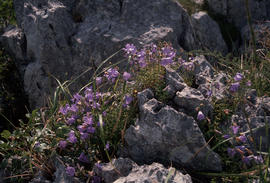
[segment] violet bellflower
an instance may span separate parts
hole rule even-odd
[[[226,134],[222,136],[224,137],[222,138],[226,139],[230,138],[230,135]]]
[[[197,116],[197,120],[199,120],[200,121],[205,119],[205,115],[201,112],[203,111],[199,111]]]
[[[75,133],[72,129],[69,133],[68,139],[67,140],[72,143],[73,143],[73,144],[77,142],[77,137],[76,139]]]
[[[250,87],[252,84],[250,80],[249,79],[246,83],[246,86]]]
[[[102,77],[96,77],[96,84],[97,86],[101,84],[102,82]]]
[[[69,166],[67,167],[66,168],[66,173],[68,176],[72,176],[72,178],[75,174],[75,168],[70,166]]]
[[[108,81],[114,82],[115,80],[119,75],[119,74],[118,70],[113,68],[109,68],[107,71],[106,73],[105,71],[105,77],[106,77]]]
[[[123,74],[123,78],[126,82],[127,81],[130,79],[131,75],[130,73],[126,72],[124,72]]]
[[[162,58],[160,64],[165,67],[165,66],[170,65],[174,62],[173,61],[171,57],[164,57],[166,58]]]
[[[67,145],[67,141],[63,140],[59,141],[58,147],[62,149],[65,149]]]
[[[61,106],[59,110],[60,113],[64,115],[67,115],[69,108],[70,107],[69,104],[64,105],[66,106]]]
[[[233,131],[233,134],[237,134],[240,127],[236,125],[234,125],[231,127]]]
[[[78,160],[84,163],[89,163],[90,162],[88,158],[84,153],[85,152],[82,152],[79,157],[78,159],[80,159]]]
[[[77,104],[82,98],[82,96],[77,93],[74,95],[73,94],[73,98],[71,100],[72,102]]]
[[[240,83],[238,82],[234,83],[232,83],[230,87],[230,91],[232,92],[236,92],[239,88],[240,87]]]
[[[91,126],[90,125],[87,129],[87,133],[94,134],[95,132],[95,128]]]
[[[123,107],[127,107],[132,101],[133,100],[132,96],[128,95],[125,95]]]
[[[247,141],[247,139],[245,135],[242,135],[238,137],[239,139],[242,143],[246,143]]]
[[[239,73],[236,73],[235,77],[234,75],[234,80],[237,82],[242,80],[243,78],[243,74]]]
[[[67,125],[71,125],[75,123],[76,121],[76,117],[77,116],[73,115],[69,118],[67,118],[67,122],[66,120]]]
[[[230,157],[234,157],[234,156],[236,153],[235,149],[231,148],[229,148],[228,147],[227,152]]]
[[[106,145],[105,144],[105,149],[108,150],[109,150],[110,146],[108,141]]]
[[[93,125],[93,117],[91,115],[87,115],[83,117],[83,122],[88,125]]]
[[[125,48],[122,49],[126,52],[126,54],[130,56],[131,55],[137,54],[136,53],[137,49],[136,48],[133,44],[126,44]]]
[[[80,135],[80,137],[82,141],[85,141],[89,136],[89,134],[88,133],[80,132],[81,137]]]
[[[243,156],[242,158],[242,162],[247,165],[249,165],[251,160],[251,156]]]

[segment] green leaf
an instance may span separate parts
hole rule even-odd
[[[11,135],[11,134],[8,130],[4,130],[1,134],[2,137],[6,139],[8,139]]]

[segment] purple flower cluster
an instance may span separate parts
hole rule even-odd
[[[72,176],[72,178],[75,174],[75,168],[70,166],[69,166],[67,167],[66,168],[66,173],[68,176]]]
[[[231,85],[229,89],[230,91],[230,92],[234,93],[238,91],[241,85],[241,82],[243,82],[245,77],[244,76],[242,73],[236,73],[236,74],[233,79],[234,79],[234,81]],[[249,87],[251,86],[251,82],[252,81],[248,80],[245,85]]]
[[[263,159],[261,155],[259,155],[255,156],[253,152],[248,148],[247,148],[246,144],[248,143],[248,139],[246,136],[246,135],[239,133],[239,131],[240,127],[236,124],[235,123],[231,126],[232,134],[233,135],[227,135],[229,134],[223,135],[223,138],[227,139],[231,138],[231,141],[230,141],[234,147],[232,148],[228,148],[227,151],[228,155],[232,158],[241,158],[242,162],[246,165],[251,165],[252,162],[256,162],[254,163],[259,164],[263,163]]]
[[[171,65],[173,63],[176,56],[176,53],[172,46],[168,44],[165,44],[161,47],[156,46],[158,45],[152,44],[143,48],[144,49],[139,50],[132,44],[127,44],[125,48],[123,49],[127,56],[132,59],[131,60],[130,63],[134,64],[139,66],[139,68],[144,68],[149,64],[154,62],[158,63],[163,66]]]
[[[107,80],[112,82],[113,83],[114,83],[116,79],[119,75],[119,73],[117,69],[113,68],[109,68],[105,73],[105,75],[104,75],[107,79]]]

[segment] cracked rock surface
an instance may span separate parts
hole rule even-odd
[[[179,166],[195,169],[198,171],[221,171],[221,161],[218,155],[209,149],[204,138],[202,133],[193,117],[189,116],[183,112],[179,112],[173,108],[158,101],[149,94],[150,93],[149,89],[138,94],[138,100],[140,105],[140,114],[139,119],[134,126],[132,126],[126,131],[125,138],[127,145],[125,153],[139,164],[157,162],[167,163],[171,161]],[[149,96],[148,100],[145,99]]]
[[[131,160],[127,158],[120,158],[112,160],[112,163],[102,164],[101,168],[94,167],[94,172],[99,176],[104,179],[104,183],[143,183],[141,182],[147,183],[151,183],[153,182],[158,183],[162,183],[166,181],[166,180],[170,183],[190,183],[192,182],[191,178],[188,174],[184,175],[179,171],[172,168],[166,168],[162,165],[158,163],[153,163],[150,165],[144,165],[140,166],[135,163]]]

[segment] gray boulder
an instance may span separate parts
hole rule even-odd
[[[16,61],[15,63],[17,68],[19,68],[19,71],[22,78],[26,67],[28,63],[29,64],[27,60],[25,45],[26,45],[26,40],[23,31],[19,28],[12,25],[6,28],[4,33],[0,38],[0,44],[5,47],[8,52]]]
[[[175,48],[181,47],[185,49],[190,50],[196,47],[196,43],[188,15],[178,2],[171,0],[150,0],[146,1],[142,0],[135,1],[125,0],[114,0],[110,1],[102,0],[87,1],[79,0],[78,1],[72,0],[14,0],[14,6],[19,27],[8,30],[2,37],[1,42],[18,58],[17,62],[22,62],[27,64],[21,68],[24,80],[26,93],[29,95],[29,101],[32,108],[43,106],[47,101],[46,97],[51,96],[57,85],[54,77],[58,78],[61,82],[72,79],[90,67],[90,74],[85,75],[75,82],[70,88],[73,92],[87,83],[94,69],[106,58],[125,46],[126,43],[133,43],[138,46],[157,41],[164,40],[172,42]],[[116,56],[113,61],[115,62],[122,57]]]
[[[158,163],[153,163],[150,165],[145,165],[139,166],[131,160],[127,158],[112,159],[112,163],[102,164],[102,168],[94,166],[94,172],[99,176],[103,178],[105,183],[125,183],[129,182],[136,183],[149,182],[162,183],[166,181],[166,180],[170,183],[190,183],[192,182],[191,178],[188,174],[184,175],[180,172],[173,168],[167,169],[162,165]]]
[[[213,51],[217,51],[226,54],[228,50],[225,42],[223,38],[219,27],[217,23],[205,12],[201,11],[192,15],[191,20],[194,31],[196,36],[203,48],[209,49],[209,50]]]
[[[196,118],[197,116],[198,110],[202,111],[202,112],[205,116],[209,116],[211,119],[212,111],[213,113],[213,108],[209,101],[205,98],[199,90],[190,87],[186,87],[181,91],[177,92],[176,95],[173,100],[176,105],[185,113]]]
[[[247,24],[245,0],[207,0],[210,9],[217,14],[220,14],[224,16],[228,21],[232,23],[240,30]],[[259,0],[261,1],[255,0],[249,0],[249,6],[251,13],[252,21],[258,21],[269,20],[270,18],[270,2],[267,0]]]
[[[187,85],[185,84],[183,79],[176,71],[169,67],[166,67],[166,72],[165,76],[166,88],[164,88],[164,91],[166,91],[171,99],[175,96],[177,91],[182,91]]]
[[[125,136],[125,140],[127,144],[126,152],[132,159],[138,163],[151,163],[157,161],[164,163],[172,162],[178,165],[194,169],[198,171],[204,171],[208,170],[213,171],[221,171],[221,162],[218,155],[210,150],[206,143],[204,138],[197,124],[193,118],[181,112],[177,111],[171,107],[161,103],[153,98],[144,103],[140,108],[140,116],[135,125],[127,129]]]

